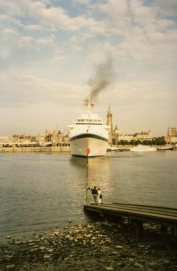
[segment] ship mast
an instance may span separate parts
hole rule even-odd
[[[89,91],[88,104],[88,115],[90,119],[92,109],[91,102],[92,104],[92,100],[90,96],[90,92]]]
[[[89,106],[88,107],[88,117],[90,118],[91,117],[92,107],[93,107],[95,103],[93,101],[92,103],[92,99],[89,92],[88,100],[89,101],[84,104],[85,105]]]
[[[87,102],[88,108],[88,115],[90,119],[91,116],[92,108],[94,105],[93,101],[92,103],[92,99],[89,91],[88,104]]]

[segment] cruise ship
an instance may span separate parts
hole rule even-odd
[[[73,156],[86,157],[90,158],[95,157],[102,156],[106,155],[106,151],[108,146],[108,130],[110,127],[104,122],[96,114],[92,114],[92,108],[94,104],[89,94],[88,100],[89,101],[84,104],[88,106],[88,110],[87,114],[82,115],[78,118],[70,125],[69,126],[68,124],[70,141],[71,153]]]

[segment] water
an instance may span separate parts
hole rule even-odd
[[[53,228],[66,226],[71,219],[73,224],[87,224],[89,219],[82,209],[86,201],[87,160],[80,158],[76,158],[64,153],[27,153],[9,154],[0,154],[0,240],[7,235],[13,235],[41,230],[47,230]],[[92,187],[95,185],[101,188],[103,195],[103,203],[110,203],[115,202],[177,208],[177,152],[173,151],[143,153],[121,152],[109,153],[104,157],[89,159],[88,173],[89,177],[88,182],[88,186]],[[93,201],[91,193],[89,193],[89,202]]]

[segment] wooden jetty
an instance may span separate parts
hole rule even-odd
[[[165,234],[166,232],[167,234],[167,229],[169,226],[172,230],[172,232],[176,237],[177,235],[177,209],[168,208],[137,205],[126,204],[116,203],[112,203],[114,204],[88,205],[84,205],[84,210],[99,213],[100,216],[105,218],[105,220],[110,220],[116,222],[117,222],[124,218],[127,218],[129,224],[130,223],[134,223],[136,226],[136,231],[138,236],[139,232],[143,229],[143,223],[153,223],[159,225],[161,225],[161,232]]]

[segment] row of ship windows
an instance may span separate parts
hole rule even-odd
[[[92,122],[101,122],[101,120],[97,120],[96,118],[96,120],[90,119],[91,120],[87,119],[83,120],[85,119],[78,119],[78,122],[85,122],[83,121]]]
[[[76,125],[102,125],[102,123],[76,123]]]

